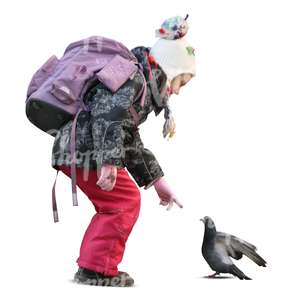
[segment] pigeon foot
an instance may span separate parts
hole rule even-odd
[[[214,278],[218,275],[221,274],[217,272],[211,275],[208,275],[207,278]]]

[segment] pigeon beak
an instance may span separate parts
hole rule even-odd
[[[205,222],[205,220],[204,219],[200,219],[200,222],[201,220],[204,224]]]

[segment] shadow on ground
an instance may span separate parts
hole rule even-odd
[[[204,279],[214,280],[218,279],[236,279],[232,276],[216,276],[214,277],[204,276],[199,278]]]

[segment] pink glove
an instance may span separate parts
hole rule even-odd
[[[164,205],[162,206],[168,205],[167,210],[169,210],[172,208],[173,204],[174,203],[175,203],[181,208],[183,208],[183,205],[179,202],[178,202],[177,198],[170,188],[165,179],[163,178],[165,177],[161,177],[161,178],[154,182],[154,184],[153,184],[158,195],[161,201],[160,200],[160,205]]]
[[[112,165],[103,165],[102,168],[97,170],[97,174],[99,179],[96,184],[100,186],[101,188],[102,189],[108,191],[112,190],[115,185],[117,176],[117,167],[116,167]]]

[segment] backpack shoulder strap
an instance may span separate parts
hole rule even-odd
[[[57,172],[55,180],[53,185],[52,192],[52,204],[53,214],[54,222],[58,222],[59,220],[58,215],[58,211],[57,207],[56,198],[55,190],[57,178],[59,171],[57,168]]]

